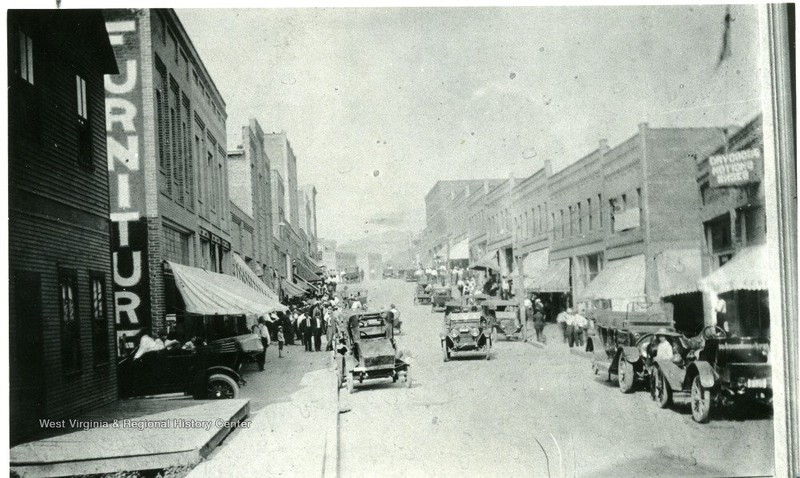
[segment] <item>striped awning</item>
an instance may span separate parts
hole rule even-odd
[[[698,287],[702,290],[720,294],[734,290],[768,290],[767,245],[763,245],[747,247],[740,250],[725,264],[707,276],[697,282]]]
[[[171,262],[167,262],[175,278],[176,286],[184,301],[185,311],[191,314],[206,315],[262,315],[277,311],[284,311],[289,310],[276,300],[270,298],[249,286],[239,279],[231,275],[221,274]]]
[[[252,288],[272,299],[278,301],[278,297],[256,274],[239,256],[238,254],[233,254],[233,275]]]
[[[701,270],[701,251],[697,249],[681,249],[679,250],[665,250],[656,257],[656,268],[657,272],[659,296],[663,297],[699,291],[698,280],[702,277]]]
[[[300,284],[295,284],[285,279],[281,281],[284,294],[290,297],[297,297],[305,295],[308,291]]]
[[[645,297],[645,262],[643,254],[620,259],[610,260],[605,267],[588,285],[580,294],[580,300],[607,299],[621,299],[627,301],[642,301]]]
[[[529,276],[526,269],[525,278],[525,286],[528,291],[550,293],[570,293],[570,287],[569,278],[570,274],[569,267],[569,259],[561,259],[549,262],[544,270],[537,274]]]

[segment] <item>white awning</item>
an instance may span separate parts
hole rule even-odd
[[[288,310],[285,306],[250,287],[234,276],[216,273],[193,267],[168,262],[175,278],[176,285],[183,299],[186,312],[201,315],[262,315],[277,311],[284,311]]]
[[[734,255],[732,259],[715,271],[698,281],[698,285],[701,290],[719,294],[735,290],[768,290],[767,279],[768,275],[767,264],[767,245],[762,245],[743,248]]]
[[[459,242],[450,248],[449,260],[458,260],[469,259],[469,238],[465,238],[465,239]]]
[[[645,293],[645,262],[643,254],[626,258],[608,261],[605,267],[588,285],[580,294],[580,300],[609,299],[621,299],[627,301],[642,301],[646,298]]]
[[[238,254],[233,254],[233,272],[236,277],[252,288],[272,299],[277,302],[279,298],[256,274],[239,256]]]
[[[555,293],[570,293],[569,274],[569,259],[561,259],[550,262],[541,272],[529,276],[526,268],[525,275],[525,284],[526,290],[534,292]]]
[[[701,253],[699,249],[682,249],[678,250],[665,250],[657,256],[656,261],[659,295],[661,297],[689,293],[698,291],[698,281],[701,276]]]
[[[297,297],[305,295],[307,293],[307,289],[302,284],[295,284],[285,279],[282,282],[283,290],[284,294],[290,297]]]
[[[523,260],[523,273],[526,278],[539,276],[547,269],[549,257],[549,248],[544,248],[527,254]]]

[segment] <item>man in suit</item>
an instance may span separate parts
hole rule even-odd
[[[312,327],[312,321],[311,316],[305,313],[300,316],[302,320],[301,319],[301,324],[303,336],[303,339],[305,347],[305,351],[310,352],[312,351],[312,336],[313,332]]]
[[[314,350],[318,352],[321,351],[321,339],[324,329],[324,323],[321,305],[316,301],[312,307],[310,314],[312,318],[312,331],[314,343]]]

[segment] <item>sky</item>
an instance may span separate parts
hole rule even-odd
[[[317,189],[318,236],[343,242],[396,229],[420,230],[425,226],[424,197],[437,180],[526,177],[540,169],[548,158],[556,172],[596,149],[600,139],[607,139],[611,148],[635,134],[641,121],[653,127],[695,127],[743,124],[760,112],[759,31],[756,6],[731,5],[730,55],[718,66],[724,30],[725,5],[681,6],[447,8],[176,10],[226,103],[229,150],[241,143],[241,126],[255,117],[266,132],[286,131],[298,161],[299,184],[313,183]]]

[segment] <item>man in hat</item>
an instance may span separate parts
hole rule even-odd
[[[264,318],[260,317],[258,320],[257,329],[257,334],[259,337],[264,350],[257,357],[257,363],[260,371],[264,371],[266,351],[270,344],[270,336],[269,331]]]
[[[568,331],[568,326],[567,322],[570,317],[571,319],[572,312],[572,308],[566,308],[561,311],[557,316],[556,321],[561,329],[564,343],[567,343],[571,334],[571,330]]]

